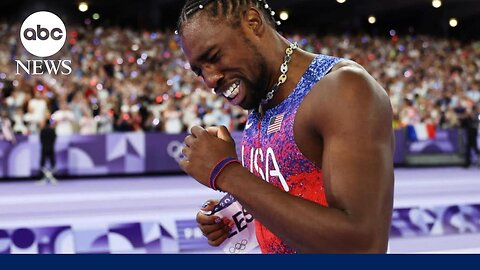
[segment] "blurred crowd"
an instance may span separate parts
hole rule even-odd
[[[138,32],[126,29],[114,28],[70,28],[66,44],[62,50],[51,58],[57,60],[67,59],[72,60],[73,73],[67,76],[49,74],[30,76],[20,69],[21,75],[16,75],[15,59],[22,60],[35,59],[23,47],[18,38],[19,26],[12,27],[0,25],[0,86],[2,93],[0,106],[5,118],[9,118],[14,133],[27,134],[38,133],[48,118],[56,128],[58,135],[106,133],[116,131],[158,131],[174,134],[182,132],[195,125],[224,125],[233,130],[242,128],[246,120],[246,112],[240,108],[231,106],[222,99],[206,91],[202,81],[193,74],[178,45],[175,35],[171,33],[149,32]]]
[[[14,60],[36,59],[24,50],[18,37],[19,25],[0,24],[0,123],[2,130],[8,129],[17,134],[37,134],[48,118],[53,123],[58,135],[106,133],[116,131],[159,131],[171,134],[183,132],[193,125],[225,125],[231,130],[242,130],[245,124],[247,112],[210,93],[190,69],[178,44],[178,37],[171,32],[151,32],[117,28],[68,27],[68,35],[66,43],[62,50],[51,58],[56,60],[67,59],[72,60],[72,75],[40,75],[31,76],[20,70],[20,75],[16,75],[17,67]],[[459,127],[464,119],[478,111],[480,100],[480,41],[464,44],[457,41],[420,36],[378,38],[367,36],[305,36],[295,35],[288,38],[298,41],[301,47],[307,51],[332,55],[351,59],[361,64],[376,78],[389,94],[394,112],[393,127],[398,128],[408,125],[421,123],[432,124],[440,128]],[[3,132],[3,137],[11,136]]]

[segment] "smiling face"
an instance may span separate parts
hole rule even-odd
[[[219,18],[210,18],[206,12],[199,12],[191,17],[183,27],[181,33],[182,48],[194,72],[203,78],[206,85],[210,88],[214,89],[217,94],[222,95],[232,103],[248,110],[258,108],[262,98],[266,96],[269,78],[266,59],[261,53],[259,49],[246,33],[248,26],[241,21],[239,26],[235,26]]]

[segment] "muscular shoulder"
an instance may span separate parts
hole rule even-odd
[[[335,129],[339,121],[352,121],[361,122],[368,125],[376,121],[380,124],[391,123],[391,108],[389,99],[387,93],[383,88],[363,67],[352,61],[343,61],[338,64],[332,69],[330,73],[317,83],[312,90],[312,94],[308,101],[311,115],[315,115],[314,120],[312,118],[312,123],[316,124],[316,129],[322,131],[322,135],[326,129],[330,130]]]
[[[335,66],[329,74],[316,85],[314,90],[317,92],[333,99],[338,99],[339,102],[348,102],[352,105],[359,104],[370,101],[379,101],[388,97],[385,91],[363,67],[352,61],[344,61]]]

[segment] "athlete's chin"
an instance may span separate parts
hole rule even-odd
[[[255,93],[253,93],[247,90],[246,84],[241,83],[240,88],[240,92],[234,99],[225,97],[228,102],[233,105],[238,106],[245,110],[251,110],[258,109],[261,103],[261,97]]]
[[[259,107],[259,103],[248,101],[250,100],[245,99],[245,100],[241,102],[238,106],[240,106],[242,109],[246,110],[250,110],[257,109]]]

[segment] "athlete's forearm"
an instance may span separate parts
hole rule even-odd
[[[341,253],[364,252],[385,252],[380,248],[376,248],[375,233],[375,228],[359,221],[343,211],[335,208],[328,208],[307,200],[289,194],[257,177],[239,165],[233,165],[226,168],[218,180],[218,186],[223,190],[231,194],[260,222],[289,245],[300,252],[313,253]]]

